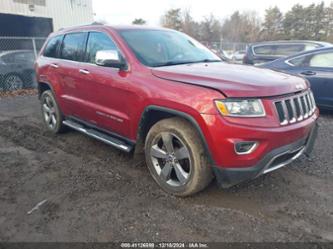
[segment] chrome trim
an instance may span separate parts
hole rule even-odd
[[[284,118],[280,123],[280,125],[284,126],[288,124],[292,124],[298,122],[299,122],[312,116],[316,110],[316,106],[313,98],[313,94],[311,90],[307,90],[307,91],[297,95],[284,98],[274,101],[274,105],[277,113],[278,111],[283,112],[283,118]],[[292,116],[290,117],[289,111],[288,109],[287,102],[289,102],[290,106],[292,110]],[[301,115],[298,115],[296,106],[295,101],[296,101],[299,108],[300,114]],[[282,109],[278,108],[277,102],[281,104]],[[304,107],[302,103],[302,102],[304,101]],[[280,116],[279,119],[280,120]]]
[[[94,134],[88,130],[76,123],[68,120],[64,120],[63,123],[65,125],[73,129],[83,133],[89,136],[101,141],[105,143],[113,146],[119,149],[124,151],[128,152],[132,149],[129,146],[118,144],[112,141],[102,137],[95,134]]]
[[[234,145],[234,149],[236,154],[239,155],[246,155],[250,154],[258,147],[259,143],[255,141],[238,141],[240,142],[236,142]],[[241,143],[254,143],[250,149],[248,151],[244,152],[237,152],[236,147],[237,143],[238,144]]]
[[[89,75],[91,73],[89,71],[84,69],[80,69],[79,71],[80,73],[85,75]]]
[[[303,154],[306,148],[305,146],[304,146],[299,147],[299,148],[292,151],[290,150],[277,155],[271,159],[265,168],[262,172],[261,174],[265,174],[271,172],[287,165],[291,163],[298,158]],[[281,156],[288,154],[291,154],[297,151],[299,151],[297,154],[288,160],[277,165],[273,167],[269,168],[274,161],[276,159]]]

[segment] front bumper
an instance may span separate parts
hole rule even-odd
[[[275,149],[268,153],[255,165],[251,167],[233,168],[227,168],[213,167],[214,172],[219,186],[226,188],[236,185],[245,181],[253,179],[259,176],[270,172],[280,168],[289,164],[304,154],[308,156],[312,152],[315,140],[316,140],[318,129],[318,125],[316,122],[310,133],[307,137],[301,139],[295,142]]]

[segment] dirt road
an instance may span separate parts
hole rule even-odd
[[[42,124],[39,112],[39,104],[35,96],[0,99],[0,241],[7,241],[189,241],[317,241],[333,241],[333,114],[323,114],[319,121],[321,127],[312,159],[301,158],[291,165],[241,186],[226,190],[219,190],[213,182],[208,189],[193,197],[184,199],[169,196],[159,189],[150,176],[146,167],[139,159],[135,159],[111,147],[73,131],[59,136],[53,136],[47,132]],[[40,207],[32,210],[36,205],[45,200]]]

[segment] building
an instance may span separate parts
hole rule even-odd
[[[0,36],[8,36],[43,37],[47,36],[50,32],[55,31],[61,28],[72,26],[93,23],[93,17],[92,0],[0,0]]]

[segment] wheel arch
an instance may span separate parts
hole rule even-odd
[[[155,105],[151,105],[146,107],[143,113],[142,113],[138,128],[136,148],[135,151],[137,153],[143,152],[144,145],[146,137],[151,127],[158,122],[164,119],[175,117],[179,117],[184,119],[190,123],[194,127],[198,134],[204,147],[209,159],[210,163],[214,165],[214,160],[211,153],[207,142],[203,132],[200,126],[193,116],[187,113],[177,110]]]
[[[51,90],[53,93],[54,94],[55,94],[54,90],[51,84],[50,84],[46,82],[38,82],[38,98],[40,99],[41,96],[43,92],[47,90]]]

